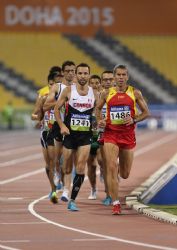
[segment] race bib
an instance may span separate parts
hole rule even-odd
[[[124,119],[129,116],[131,116],[130,107],[128,106],[113,106],[115,107],[111,107],[110,112],[110,116],[111,124],[115,124],[119,125],[124,123]]]
[[[102,110],[102,118],[105,119],[106,117],[106,107],[103,107]]]
[[[54,112],[55,111],[51,110],[49,116],[49,122],[50,124],[54,124],[55,120],[55,117]]]
[[[71,120],[70,124],[71,130],[76,131],[89,131],[90,129],[90,115],[80,114],[71,114]]]

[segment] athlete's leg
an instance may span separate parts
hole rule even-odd
[[[121,177],[125,179],[127,179],[129,176],[131,169],[133,161],[134,155],[134,149],[120,149],[119,152],[119,172]]]
[[[73,186],[71,194],[71,200],[75,200],[77,196],[81,186],[84,180],[85,174],[85,169],[89,155],[90,151],[90,145],[79,146],[76,152],[76,174],[73,181]]]
[[[64,183],[63,194],[62,192],[61,199],[63,201],[68,201],[69,197],[69,195],[71,184],[72,171],[73,165],[73,158],[74,150],[72,149],[67,149],[64,145],[63,148],[63,162],[62,171],[64,175],[63,181]]]
[[[48,146],[49,163],[49,177],[50,183],[52,190],[52,192],[55,192],[56,191],[56,187],[54,183],[54,178],[55,162],[55,147],[51,145]]]
[[[62,169],[62,164],[60,163],[62,163],[61,159],[62,155],[62,151],[63,145],[62,147],[62,142],[58,141],[55,140],[55,174],[57,178],[57,182],[59,183],[55,183],[56,185],[60,184],[60,183],[63,178]]]
[[[89,181],[90,181],[91,188],[95,190],[96,190],[96,174],[97,162],[96,157],[97,156],[93,155],[90,154],[87,162],[88,172],[87,171]]]
[[[119,149],[117,145],[110,143],[105,142],[103,148],[103,157],[105,164],[107,185],[109,192],[110,195],[113,201],[119,200],[118,199],[118,188],[117,169],[117,158],[119,153]]]

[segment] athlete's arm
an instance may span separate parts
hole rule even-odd
[[[33,111],[31,115],[31,120],[39,120],[38,117],[38,113],[40,109],[40,100],[41,96],[39,94],[38,97],[37,97]]]
[[[102,117],[102,109],[104,105],[106,102],[107,92],[105,91],[104,90],[101,94],[100,99],[99,99],[97,104],[96,107],[96,118],[98,126],[98,127],[103,128],[105,127],[106,123],[104,119]]]
[[[58,94],[58,86],[59,88],[58,84],[54,84],[50,90],[47,98],[44,104],[43,108],[44,112],[54,108],[54,107],[56,103],[56,101],[55,96],[57,92]]]
[[[135,117],[136,122],[139,122],[144,120],[150,116],[150,112],[147,104],[141,92],[142,91],[140,91],[137,89],[135,89],[134,92],[136,100],[136,102],[138,106],[141,111],[142,112]]]
[[[69,130],[63,122],[61,117],[60,112],[61,109],[65,103],[69,98],[71,90],[71,88],[70,87],[66,87],[62,92],[62,93],[56,103],[54,110],[55,117],[58,124],[60,126],[61,132],[62,135],[66,135],[70,134]]]

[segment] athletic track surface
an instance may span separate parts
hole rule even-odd
[[[135,189],[172,157],[176,153],[177,145],[177,133],[158,131],[137,131],[137,144],[134,162],[131,174],[128,180],[121,180],[120,187],[120,197],[122,204],[122,216],[111,216],[111,207],[106,207],[102,205],[101,201],[105,196],[103,185],[98,181],[98,199],[94,201],[87,200],[90,190],[90,186],[86,177],[85,181],[77,198],[77,202],[80,212],[73,212],[67,211],[67,204],[60,201],[58,205],[54,205],[48,200],[49,184],[44,171],[44,162],[42,156],[39,140],[39,131],[29,131],[1,132],[0,135],[0,233],[0,249],[7,249],[11,250],[22,249],[40,249],[83,250],[87,249],[96,250],[118,250],[126,250],[165,249],[163,250],[177,249],[177,226],[160,222],[139,214],[125,205],[125,196]]]

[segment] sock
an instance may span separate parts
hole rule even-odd
[[[49,168],[47,167],[45,167],[45,169],[48,179],[49,177]]]
[[[118,200],[116,200],[113,202],[113,206],[116,205],[120,204],[120,201]]]
[[[73,186],[71,196],[71,200],[75,200],[77,196],[81,186],[84,180],[85,175],[76,174],[73,181]]]

